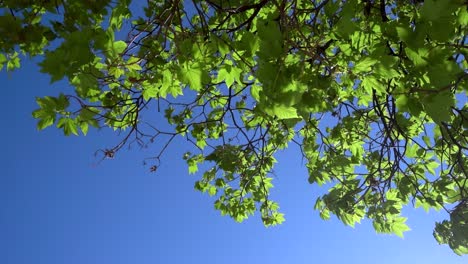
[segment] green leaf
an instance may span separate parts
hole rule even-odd
[[[7,62],[7,59],[5,55],[1,53],[0,54],[0,71],[1,71],[3,67],[5,62]]]
[[[235,67],[228,65],[224,65],[218,72],[217,80],[215,81],[220,82],[224,80],[227,86],[230,87],[236,81],[240,81],[240,75],[242,72],[242,70],[236,67]]]
[[[115,41],[113,44],[113,51],[115,55],[119,55],[124,52],[127,47],[127,44],[123,41]]]
[[[435,94],[426,96],[423,101],[424,109],[434,122],[439,123],[445,121],[449,121],[452,116],[452,112],[451,108],[454,104],[454,98],[452,93],[446,92]]]
[[[65,135],[68,136],[72,134],[77,135],[78,135],[77,125],[75,121],[75,120],[68,118],[62,118],[64,117],[60,118],[57,124],[57,127],[63,129]]]
[[[467,10],[464,8],[460,8],[458,11],[458,21],[460,25],[464,26],[468,26],[468,10]]]
[[[395,28],[398,36],[401,40],[406,41],[410,38],[412,31],[408,24],[404,24],[402,25],[396,26]]]
[[[55,120],[55,113],[54,116],[47,116],[43,117],[38,121],[37,128],[38,130],[42,130],[54,124]],[[35,118],[37,118],[36,116]]]
[[[403,217],[399,217],[395,219],[391,225],[391,231],[401,238],[403,238],[403,233],[407,231],[411,230],[405,223],[407,219],[408,218]]]
[[[436,175],[435,170],[435,169],[439,167],[441,165],[437,162],[435,161],[431,161],[426,164],[425,165],[428,170],[432,175]]]
[[[341,37],[345,39],[347,38],[357,30],[359,30],[359,27],[355,24],[357,23],[350,23],[355,15],[354,10],[356,8],[355,3],[351,2],[347,2],[343,5],[343,9],[341,13],[341,18],[337,24],[336,22],[335,29],[336,33]]]
[[[87,135],[89,127],[89,124],[86,122],[81,122],[80,124],[80,128],[83,134],[86,135]]]
[[[210,186],[208,190],[209,195],[212,196],[216,195],[217,191],[217,190],[216,186]]]
[[[111,66],[110,68],[109,66],[108,72],[110,75],[117,79],[121,77],[125,72],[124,70],[120,68],[115,66]]]
[[[265,20],[260,20],[257,24],[258,31],[258,35],[261,40],[259,50],[256,54],[261,58],[276,58],[283,53],[283,47],[282,33],[280,29],[280,26],[277,21],[271,20],[273,21]]]
[[[412,48],[406,47],[405,50],[405,52],[409,59],[413,62],[416,67],[423,67],[428,65],[428,59],[427,61],[428,52],[429,52],[427,48],[421,48],[417,50],[413,50]]]
[[[421,9],[421,16],[423,19],[432,20],[436,20],[440,18],[440,17],[444,17],[449,15],[453,12],[454,12],[457,6],[461,2],[456,0],[450,1],[425,0],[423,5]]]
[[[364,149],[360,142],[359,142],[352,144],[349,148],[353,156],[360,158],[362,158],[362,157],[364,153]]]
[[[402,111],[404,111],[409,108],[407,107],[408,103],[408,97],[405,95],[399,95],[396,99],[395,103],[396,103],[397,108]]]
[[[20,68],[20,59],[17,52],[15,52],[9,59],[7,62],[7,70],[10,71],[11,71],[17,68]]]
[[[169,69],[165,69],[162,74],[163,74],[163,78],[162,85],[159,91],[159,96],[165,99],[167,95],[170,94],[175,98],[179,95],[183,95],[183,93],[178,81],[177,81],[175,77]]]
[[[146,85],[143,89],[142,95],[143,95],[144,100],[148,101],[149,100],[152,98],[156,98],[158,96],[159,88],[154,85]]]
[[[142,68],[139,63],[140,63],[140,59],[136,57],[132,57],[127,61],[126,66],[127,70],[140,71]]]
[[[260,40],[258,36],[258,35],[251,33],[253,32],[247,31],[242,35],[241,42],[241,44],[242,48],[248,52],[248,54],[252,55],[256,53],[258,50],[260,46]],[[226,53],[227,53],[227,51],[223,52]]]
[[[365,58],[357,62],[353,68],[353,72],[358,73],[371,71],[373,65],[376,64],[377,60],[373,58],[369,57],[365,57]]]
[[[121,28],[124,20],[130,17],[131,15],[127,1],[118,1],[118,3],[112,10],[112,11],[109,22],[110,27],[114,29],[115,30],[117,30]]]
[[[427,212],[429,212],[429,210],[431,206],[431,204],[427,202],[428,201],[424,198],[417,196],[416,197],[416,201],[415,206],[416,208],[423,207],[423,209]]]
[[[414,158],[418,157],[418,150],[420,149],[418,145],[416,144],[407,144],[407,146],[405,154],[408,158]]]
[[[362,80],[362,85],[367,93],[372,95],[374,90],[379,94],[385,93],[385,86],[382,85],[376,78],[371,75],[369,76],[365,76],[367,77]]]
[[[297,111],[295,107],[288,106],[276,104],[268,108],[264,109],[265,113],[280,120],[291,119],[299,118]]]
[[[183,81],[184,83],[188,84],[190,88],[196,91],[200,91],[202,89],[207,76],[206,72],[202,69],[202,64],[198,63],[191,63],[185,62],[180,69],[180,77]]]
[[[320,217],[324,220],[329,220],[330,218],[330,211],[328,209],[324,209],[320,211]]]

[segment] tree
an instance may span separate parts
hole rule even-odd
[[[156,171],[165,150],[175,138],[184,138],[193,145],[184,156],[190,173],[196,173],[200,164],[204,170],[195,184],[196,189],[216,197],[215,208],[240,222],[258,210],[265,225],[275,225],[284,221],[278,205],[269,198],[276,153],[292,144],[299,146],[298,157],[306,160],[310,183],[331,186],[328,193],[317,199],[315,206],[324,220],[333,214],[346,224],[351,226],[365,218],[371,219],[377,232],[401,235],[409,229],[400,213],[403,205],[446,210],[451,218],[435,225],[434,235],[439,243],[447,244],[458,254],[468,254],[468,109],[466,96],[468,92],[468,4],[465,0],[439,1],[362,0],[334,1],[275,0],[147,1],[143,11],[131,5],[130,0],[75,1],[3,0],[0,5],[3,12],[0,18],[0,66],[12,70],[20,67],[21,55],[39,56],[41,71],[51,76],[51,81],[67,80],[74,89],[74,93],[37,98],[39,109],[33,112],[39,130],[54,125],[68,135],[86,134],[89,127],[109,127],[124,134],[122,141],[114,147],[102,150],[103,157],[112,157],[124,146],[134,144],[145,146],[157,140],[155,157],[147,159],[151,171]],[[161,112],[170,127],[154,121],[154,115]]]

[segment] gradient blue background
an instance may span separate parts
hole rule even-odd
[[[278,200],[287,220],[282,226],[271,228],[263,227],[258,215],[240,224],[221,216],[213,207],[213,199],[194,190],[193,185],[198,176],[188,175],[187,168],[181,157],[186,145],[183,140],[175,141],[168,151],[157,173],[152,175],[142,163],[143,159],[154,154],[151,148],[142,150],[135,148],[119,152],[115,159],[99,162],[100,158],[93,155],[96,150],[108,147],[118,142],[119,138],[109,130],[93,130],[85,137],[64,137],[61,131],[52,128],[38,133],[31,112],[36,109],[35,96],[49,95],[72,90],[64,83],[50,85],[48,76],[40,74],[34,63],[23,61],[23,69],[13,72],[0,71],[0,82],[2,86],[1,121],[0,137],[3,142],[1,154],[0,213],[0,264],[78,264],[99,263],[103,264],[192,263],[410,263],[468,263],[468,258],[456,256],[447,246],[439,246],[432,236],[434,221],[446,218],[445,214],[407,208],[404,211],[412,231],[406,233],[404,240],[394,236],[376,234],[368,220],[354,228],[347,227],[334,218],[330,221],[323,221],[313,209],[316,195],[326,190],[307,184],[307,174],[295,149],[280,154],[272,198]]]

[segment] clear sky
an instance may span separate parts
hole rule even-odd
[[[215,263],[399,263],[468,263],[468,257],[458,257],[446,246],[439,246],[432,236],[434,221],[442,219],[447,215],[408,208],[404,210],[412,231],[406,233],[404,239],[375,233],[370,222],[364,222],[354,228],[347,227],[337,220],[323,221],[313,207],[317,195],[325,190],[308,184],[306,172],[296,151],[288,151],[279,156],[272,198],[278,200],[287,220],[280,227],[264,228],[258,215],[240,224],[220,215],[213,207],[213,199],[194,190],[193,185],[198,176],[188,175],[187,168],[181,156],[185,147],[183,140],[173,143],[156,175],[151,173],[141,164],[144,158],[153,154],[151,148],[142,150],[136,148],[120,151],[113,160],[106,160],[98,164],[100,158],[93,155],[95,151],[119,142],[117,135],[108,130],[92,131],[85,137],[64,137],[61,131],[51,128],[38,132],[31,113],[36,107],[34,97],[72,91],[66,83],[49,85],[49,77],[41,74],[33,63],[23,62],[23,69],[10,73],[0,71],[3,99],[0,109],[3,114],[0,132],[3,143],[1,154],[0,212],[0,264],[80,264]]]

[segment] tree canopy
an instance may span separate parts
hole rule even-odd
[[[447,244],[458,254],[468,254],[468,11],[468,3],[463,0],[349,0],[345,1],[265,0],[158,0],[148,0],[144,4],[127,0],[89,0],[77,1],[1,0],[0,5],[0,69],[13,70],[21,66],[20,60],[37,56],[41,72],[50,75],[52,82],[66,80],[73,89],[56,96],[37,98],[38,109],[33,112],[39,130],[54,125],[66,135],[87,134],[89,127],[110,127],[123,136],[119,144],[102,150],[103,157],[111,158],[125,146],[135,144],[146,146],[152,143],[156,155],[147,159],[149,171],[156,171],[167,147],[178,138],[191,144],[183,158],[187,162],[189,172],[199,175],[194,188],[215,197],[215,209],[239,222],[258,211],[265,226],[275,225],[285,221],[277,203],[269,198],[276,152],[295,144],[299,150],[297,157],[305,161],[311,184],[328,185],[328,193],[316,199],[315,208],[323,219],[329,219],[332,214],[348,225],[353,226],[365,218],[371,219],[376,232],[400,235],[409,229],[401,212],[404,205],[447,211],[450,218],[435,225],[434,236],[439,243]]]

